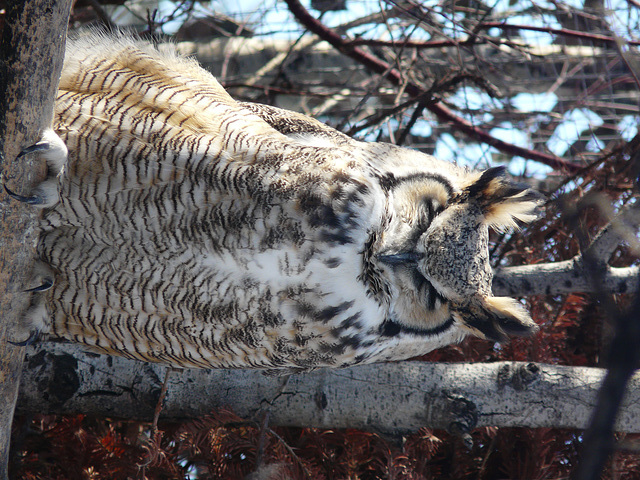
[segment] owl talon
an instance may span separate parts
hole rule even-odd
[[[25,148],[17,155],[16,159],[17,159],[31,153],[40,151],[44,151],[49,150],[51,146],[50,142],[44,140]]]
[[[65,144],[55,132],[49,128],[43,131],[40,141],[32,145],[25,148],[17,155],[16,160],[29,154],[40,152],[46,162],[47,170],[47,179],[37,186],[30,195],[21,195],[14,192],[4,185],[6,193],[12,198],[23,203],[40,207],[50,207],[57,203],[59,199],[58,189],[59,189],[57,177],[61,174],[67,161],[67,148]]]
[[[37,341],[40,337],[40,332],[37,330],[32,330],[29,332],[29,336],[26,340],[17,342],[15,341],[7,340],[8,343],[15,346],[19,346],[22,347],[30,345]]]
[[[49,278],[45,278],[42,284],[38,286],[25,290],[25,292],[40,292],[45,291],[49,289],[53,286],[53,279]]]
[[[9,196],[15,200],[31,205],[41,205],[45,203],[45,201],[40,195],[36,195],[26,196],[20,195],[12,191],[4,184],[4,189]]]
[[[24,346],[29,345],[45,337],[50,331],[50,323],[49,314],[47,310],[45,296],[39,293],[37,293],[53,285],[53,281],[50,276],[42,276],[45,271],[46,265],[37,262],[34,266],[34,278],[42,278],[44,284],[26,291],[31,293],[31,304],[21,317],[17,321],[12,323],[7,330],[7,341],[11,344],[17,346]]]

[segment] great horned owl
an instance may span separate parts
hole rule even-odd
[[[473,335],[501,342],[510,334],[529,335],[537,328],[518,301],[491,295],[492,271],[488,261],[488,228],[513,228],[534,218],[539,196],[527,188],[507,180],[502,167],[475,173],[415,151],[381,143],[362,143],[303,115],[268,106],[234,101],[213,77],[192,60],[180,56],[170,47],[157,47],[121,36],[90,34],[69,42],[56,108],[55,131],[68,147],[68,166],[60,181],[60,202],[49,187],[29,199],[44,204],[38,253],[51,278],[35,296],[25,327],[83,344],[97,351],[182,367],[293,369],[344,366],[413,357]],[[47,161],[58,166],[65,147],[52,139]]]

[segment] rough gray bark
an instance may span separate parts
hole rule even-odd
[[[257,371],[241,370],[181,370],[171,375],[161,419],[197,418],[219,407],[229,407],[242,418],[252,419],[264,408],[270,409],[270,421],[272,425],[330,428],[359,428],[396,436],[422,427],[445,428],[457,433],[463,433],[476,426],[506,426],[585,428],[596,401],[597,392],[605,373],[604,369],[515,362],[499,362],[488,364],[436,364],[420,362],[402,362],[355,367],[341,370],[324,370],[287,377],[268,377]],[[18,405],[18,412],[61,413],[82,413],[99,416],[151,420],[163,380],[166,367],[113,357],[84,353],[74,345],[49,344],[39,348],[30,348],[25,365]],[[616,428],[626,432],[640,432],[640,374],[636,374],[632,379]]]
[[[12,189],[19,192],[25,192],[46,175],[44,165],[32,162],[30,158],[15,160],[21,149],[37,142],[44,128],[51,126],[54,101],[61,69],[71,1],[30,0],[9,2],[5,15],[0,48],[0,167],[2,183],[10,184]],[[8,476],[7,467],[12,418],[17,394],[24,349],[6,343],[7,327],[17,320],[26,307],[28,297],[23,291],[28,280],[34,256],[36,213],[29,207],[10,201],[2,188],[0,195],[0,479]]]

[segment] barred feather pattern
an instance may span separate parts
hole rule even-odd
[[[210,74],[166,45],[158,47],[125,37],[92,33],[69,42],[56,108],[55,130],[69,149],[68,165],[60,186],[60,202],[43,212],[38,254],[53,272],[54,286],[43,294],[47,314],[41,329],[52,336],[79,342],[96,351],[182,367],[304,370],[408,358],[457,341],[470,333],[492,339],[535,332],[535,325],[516,301],[493,308],[487,250],[488,227],[513,226],[510,207],[528,222],[540,200],[526,188],[513,187],[502,171],[472,172],[417,152],[380,143],[361,143],[301,114],[262,105],[235,102]],[[459,258],[453,280],[450,268],[427,258],[436,255]],[[502,200],[499,217],[491,213]]]

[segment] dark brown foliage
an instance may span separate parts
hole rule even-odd
[[[292,429],[267,430],[262,472],[273,475],[259,478],[318,479],[461,479],[525,479],[534,480],[567,478],[576,461],[580,438],[579,432],[546,429],[484,428],[473,432],[474,447],[469,450],[457,439],[445,432],[423,429],[404,439],[402,446],[388,441],[375,434],[353,430]],[[178,479],[187,478],[242,479],[255,472],[260,428],[234,416],[230,412],[222,411],[203,419],[181,424],[166,424],[159,445],[149,443],[149,426],[131,422],[87,418],[82,416],[68,417],[37,416],[29,420],[21,419],[18,429],[27,430],[14,452],[11,478],[30,479]],[[636,454],[619,452],[608,467],[622,479],[634,479],[640,472]],[[624,444],[633,449],[640,440],[640,436],[626,435]]]

